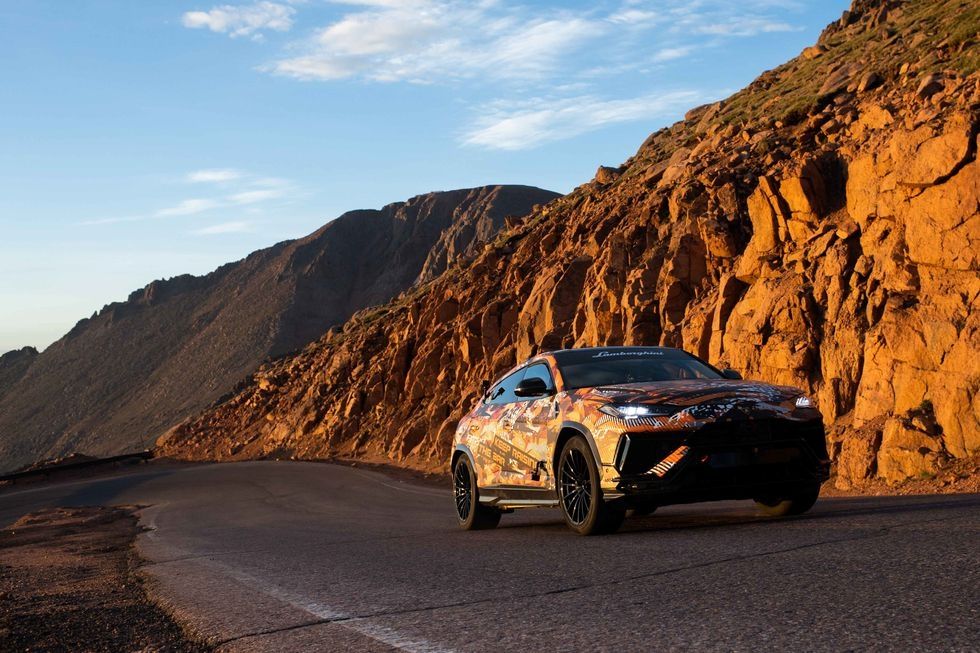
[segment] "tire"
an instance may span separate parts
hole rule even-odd
[[[501,516],[501,512],[495,509],[480,505],[476,474],[467,455],[460,455],[453,469],[453,492],[457,521],[460,528],[464,530],[482,530],[495,528],[499,523]]]
[[[591,450],[585,439],[576,435],[565,443],[559,458],[556,487],[561,511],[569,528],[580,535],[594,535],[615,532],[622,524],[625,517],[625,509],[621,506],[609,504],[603,500],[600,485],[600,476]]]
[[[754,499],[758,510],[767,516],[776,517],[799,515],[804,513],[811,509],[818,499],[820,488],[818,483],[796,491],[788,497],[767,497]]]

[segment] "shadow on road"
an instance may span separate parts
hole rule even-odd
[[[89,485],[79,487],[64,498],[68,505],[111,505],[114,499],[131,490],[148,482],[174,474],[174,470],[162,469],[134,475],[102,480]]]
[[[12,490],[8,492],[0,493],[0,527],[4,527],[15,521],[25,514],[52,507],[109,506],[118,503],[128,503],[124,500],[120,501],[122,495],[146,483],[171,475],[178,470],[161,468],[108,478],[34,486],[24,490]]]
[[[974,512],[980,509],[980,494],[964,495],[906,496],[894,497],[890,496],[830,498],[819,501],[812,511],[801,516],[785,518],[768,517],[756,513],[750,503],[734,507],[728,506],[711,509],[709,504],[691,504],[691,512],[684,514],[684,506],[672,506],[667,514],[660,513],[638,518],[628,518],[617,535],[636,535],[651,532],[711,529],[767,523],[810,522],[877,515],[914,515],[921,512],[932,512],[938,510],[948,510],[958,512]],[[536,522],[518,521],[509,523],[506,515],[498,529],[532,529],[562,531],[566,527],[555,510],[556,519],[552,522]],[[957,518],[951,514],[950,519]]]

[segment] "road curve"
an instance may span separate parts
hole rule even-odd
[[[448,491],[398,481],[375,472],[325,463],[256,462],[184,467],[148,467],[113,477],[0,491],[0,524],[5,526],[25,512],[52,505],[140,504],[146,532],[138,541],[155,594],[224,651],[302,650],[403,651],[686,650],[978,650],[980,635],[980,495],[824,499],[806,516],[782,520],[759,518],[746,501],[672,507],[627,523],[618,535],[585,539],[567,532],[556,511],[529,511],[506,516],[495,531],[464,533],[455,528]]]

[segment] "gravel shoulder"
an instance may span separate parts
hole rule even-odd
[[[49,509],[25,515],[9,528],[0,531],[0,651],[123,651],[127,650],[193,652],[211,650],[206,646],[189,638],[167,614],[149,599],[136,571],[140,562],[132,547],[139,529],[133,508],[78,507]]]

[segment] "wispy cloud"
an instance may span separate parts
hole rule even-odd
[[[698,34],[747,37],[765,33],[793,31],[799,29],[788,23],[759,17],[747,16],[743,17],[733,17],[727,20],[719,22],[710,22],[694,27],[694,32]]]
[[[592,131],[606,125],[662,116],[699,100],[699,94],[691,91],[678,91],[624,99],[603,99],[590,96],[556,99],[535,99],[514,104],[502,103],[489,107],[473,129],[462,136],[463,144],[503,150],[518,150],[531,148],[542,144]]]
[[[298,79],[326,81],[353,78],[384,82],[404,81],[429,83],[473,77],[503,79],[538,79],[566,68],[572,55],[589,56],[592,66],[604,67],[608,62],[601,61],[610,45],[644,31],[645,43],[637,41],[635,54],[641,58],[653,48],[667,54],[684,50],[685,54],[697,45],[694,36],[742,37],[797,29],[791,23],[771,17],[771,10],[795,7],[793,0],[749,0],[737,6],[724,0],[654,0],[626,1],[613,8],[562,9],[543,5],[522,5],[500,1],[468,2],[461,0],[347,0],[340,3],[357,8],[315,31],[311,38],[293,44],[291,50],[299,52],[262,66],[261,70]],[[668,46],[663,43],[665,37],[686,42]]]
[[[705,90],[656,93],[655,81],[632,97],[610,97],[610,88],[628,88],[621,83],[627,74],[661,72],[672,63],[733,39],[798,29],[785,14],[800,10],[799,0],[745,0],[737,5],[729,0],[616,0],[577,7],[510,0],[327,0],[345,8],[325,24],[311,26],[306,37],[289,43],[282,55],[259,67],[261,71],[305,81],[359,80],[377,83],[449,84],[459,86],[478,84],[482,97],[497,98],[480,111],[460,141],[468,145],[499,149],[523,149],[596,129],[608,124],[657,117],[693,97],[710,95]],[[222,5],[220,16],[197,25],[232,33],[231,5]],[[546,101],[525,100],[529,84],[546,84],[554,96]],[[278,3],[257,3],[236,8],[255,7]],[[293,12],[284,17],[291,24]]]
[[[245,175],[241,171],[233,169],[201,169],[187,174],[186,180],[193,183],[219,183],[233,181],[241,178]]]
[[[191,233],[195,235],[216,235],[248,232],[253,231],[253,227],[252,223],[241,221],[229,221],[212,225],[198,229],[192,230]]]
[[[188,11],[182,15],[182,24],[189,28],[205,28],[217,33],[226,33],[233,38],[245,36],[253,38],[261,38],[261,30],[287,31],[292,27],[295,11],[294,7],[274,2],[262,1],[247,5],[218,5],[206,11]]]
[[[553,9],[535,11],[492,2],[464,2],[453,0],[419,0],[400,3],[350,2],[362,8],[319,29],[312,40],[297,46],[306,52],[275,61],[262,69],[277,74],[307,80],[332,80],[356,77],[383,82],[405,81],[427,82],[483,76],[510,78],[534,78],[556,69],[569,52],[586,48],[589,41],[605,32],[608,24],[587,14]]]
[[[112,217],[87,220],[79,223],[86,226],[168,219],[232,209],[238,212],[251,210],[252,206],[279,199],[288,200],[302,191],[289,180],[277,177],[258,176],[233,168],[195,170],[179,177],[182,183],[199,185],[206,183],[215,184],[213,196],[182,199],[171,205],[151,212],[121,217]],[[225,226],[238,223],[228,222]]]
[[[185,216],[200,213],[220,206],[220,202],[213,199],[201,198],[184,199],[176,205],[156,211],[154,215],[158,217]]]
[[[695,51],[694,46],[688,45],[689,46],[666,47],[655,52],[650,60],[657,63],[670,61],[683,58]]]
[[[272,189],[265,189],[244,191],[230,195],[227,199],[231,202],[237,204],[252,204],[269,200],[283,197],[286,192],[284,188],[276,188]]]
[[[662,14],[656,11],[640,9],[628,6],[608,16],[608,20],[613,23],[633,26],[646,24],[650,24],[656,22],[661,18]]]

